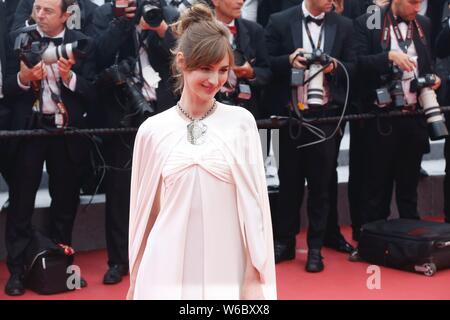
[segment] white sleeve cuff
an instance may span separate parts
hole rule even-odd
[[[27,85],[22,84],[19,77],[19,71],[17,74],[17,82],[20,88],[24,90],[29,90],[30,88],[30,84],[29,81]]]
[[[76,82],[77,78],[76,77],[76,73],[72,72],[72,76],[70,81],[68,85],[63,81],[64,86],[73,92],[75,92],[76,86]]]

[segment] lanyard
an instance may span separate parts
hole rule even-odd
[[[384,51],[387,51],[389,46],[390,40],[390,26],[392,26],[394,31],[395,36],[398,42],[400,48],[406,55],[409,48],[413,41],[413,37],[414,25],[418,32],[420,38],[422,42],[426,45],[425,35],[422,28],[416,19],[409,23],[406,38],[405,40],[402,35],[399,27],[397,22],[394,17],[392,11],[389,11],[384,20],[384,23],[381,43]]]
[[[307,22],[306,24],[306,19],[303,13],[303,11],[304,10],[300,9],[300,13],[302,20],[304,23],[305,29],[309,40],[311,44],[312,50],[315,51],[316,49],[320,49],[321,47],[324,31],[324,24],[325,22],[322,24],[318,41],[317,46],[315,45],[312,37],[311,32],[309,28]]]

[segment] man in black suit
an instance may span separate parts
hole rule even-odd
[[[261,109],[260,97],[261,89],[269,83],[271,76],[271,71],[269,65],[269,59],[264,39],[264,31],[261,26],[254,22],[240,18],[243,0],[211,0],[214,6],[217,19],[229,27],[232,35],[230,41],[235,51],[235,54],[240,56],[244,59],[237,59],[237,64],[230,73],[229,81],[231,88],[223,88],[217,97],[218,101],[234,105],[240,105],[246,108],[257,118],[263,118],[265,112]],[[251,99],[247,100],[241,100],[237,98],[237,92],[238,84],[243,84],[248,86],[251,91]]]
[[[364,160],[364,172],[362,198],[362,224],[389,217],[392,190],[395,182],[397,204],[401,218],[419,219],[417,208],[417,187],[419,179],[421,158],[429,149],[427,126],[424,117],[404,118],[378,119],[366,121],[366,156]],[[355,20],[355,38],[360,78],[365,80],[365,85],[360,88],[364,112],[384,112],[390,108],[380,108],[377,104],[376,90],[386,85],[385,76],[393,74],[394,66],[399,70],[402,87],[408,88],[408,80],[415,76],[421,76],[432,73],[433,61],[429,44],[431,27],[429,19],[418,14],[421,7],[421,0],[393,0],[391,4],[381,9],[381,28],[369,29],[369,13]],[[419,107],[418,94],[403,89],[404,94],[403,111],[414,110]],[[437,89],[441,83],[439,78],[433,89]]]
[[[177,16],[172,12],[167,12],[165,19],[156,27],[149,26],[141,17],[137,17],[136,4],[128,6],[125,10],[127,15],[119,17],[114,16],[113,4],[107,3],[97,9],[93,17],[94,35],[97,42],[97,65],[100,70],[111,69],[111,66],[128,61],[129,68],[133,74],[126,77],[138,79],[136,93],[157,112],[161,112],[175,105],[175,98],[173,93],[170,73],[171,55],[170,49],[174,47],[176,39],[167,25]],[[122,276],[128,273],[128,229],[131,174],[131,162],[134,139],[134,135],[126,134],[108,137],[104,137],[105,157],[108,167],[106,174],[106,204],[105,208],[106,238],[108,257],[108,269],[103,278],[103,284],[114,284],[122,281]],[[133,113],[129,95],[123,91],[123,88],[112,80],[109,72],[102,71],[98,84],[101,99],[102,115],[103,122],[100,126],[111,127],[138,126],[143,119],[135,119],[129,116]],[[133,121],[125,124],[125,118]]]
[[[56,136],[44,138],[25,138],[16,141],[13,157],[14,164],[10,186],[10,204],[7,215],[6,231],[7,265],[11,274],[4,291],[9,295],[20,295],[24,293],[23,279],[24,271],[24,252],[31,238],[31,222],[36,194],[40,183],[44,161],[49,175],[49,190],[52,200],[50,208],[50,238],[59,243],[70,245],[73,225],[79,202],[79,194],[83,168],[88,154],[89,142],[81,136]],[[12,55],[8,59],[6,80],[4,86],[4,93],[13,99],[12,110],[12,130],[43,128],[50,130],[69,127],[85,128],[89,110],[95,98],[95,92],[92,85],[95,69],[92,50],[86,49],[87,58],[71,57],[66,60],[62,57],[56,62],[46,64],[42,61],[33,66],[29,66]],[[74,0],[36,0],[33,9],[39,33],[48,44],[50,50],[61,43],[66,44],[81,40],[90,41],[84,34],[65,28],[65,22],[71,14],[66,11]]]
[[[6,20],[7,12],[6,3],[0,0],[0,130],[8,130],[10,122],[10,110],[7,106],[3,91],[3,87],[4,83],[6,68],[6,56],[7,34],[7,25]],[[0,174],[6,176],[8,154],[7,149],[8,141],[0,139],[0,150],[2,151],[2,155],[0,158]]]
[[[444,185],[444,203],[445,221],[450,224],[450,140],[448,137],[445,144],[444,152],[446,163]],[[445,26],[437,37],[436,44],[436,53],[439,58],[446,58],[450,57],[450,20],[448,15],[445,22]],[[449,116],[450,115],[446,114],[447,120],[447,126],[450,131],[450,121]],[[447,90],[446,99],[447,102],[450,101],[450,90]],[[450,12],[450,2],[448,2],[448,6],[449,10],[446,12]]]
[[[72,16],[72,18],[75,23],[71,24],[68,24],[67,28],[81,31],[87,34],[91,25],[93,14],[97,6],[97,5],[90,0],[75,0],[74,5],[79,7],[79,11],[80,17],[76,17]],[[34,23],[34,19],[31,17],[32,13],[33,5],[35,0],[16,0],[21,2],[19,2],[15,11],[14,18],[12,24],[11,30],[16,30],[25,26],[26,25]]]
[[[330,204],[329,186],[332,178],[336,155],[336,135],[325,142],[299,149],[296,148],[318,139],[304,128],[299,140],[291,139],[287,129],[280,129],[280,163],[279,168],[280,188],[278,212],[274,218],[275,256],[277,262],[295,258],[295,238],[300,229],[299,209],[303,199],[305,180],[307,181],[309,194],[307,207],[309,220],[308,237],[308,257],[306,268],[307,272],[321,272],[324,267],[321,255],[321,249],[324,243],[325,233]],[[273,81],[268,96],[273,98],[270,102],[275,107],[273,114],[287,115],[291,94],[290,81],[292,68],[305,69],[305,59],[297,53],[304,51],[309,52],[320,47],[325,53],[344,62],[351,75],[353,71],[355,57],[352,47],[352,21],[333,12],[332,1],[328,0],[311,1],[305,0],[303,4],[272,15],[266,28],[266,38],[273,74]],[[319,117],[335,116],[341,113],[345,98],[346,88],[346,78],[343,69],[333,61],[324,71],[324,104],[315,108],[310,108],[304,112],[304,117],[308,119]],[[318,126],[329,138],[336,128],[336,124],[322,124]]]

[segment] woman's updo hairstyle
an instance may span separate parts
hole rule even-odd
[[[230,32],[226,26],[215,18],[210,8],[206,4],[198,3],[185,10],[178,21],[171,26],[174,33],[178,38],[177,45],[172,52],[176,55],[177,51],[183,53],[186,69],[190,71],[205,66],[213,65],[219,63],[222,59],[228,55],[230,62],[230,68],[234,62],[233,51],[229,42]],[[174,59],[172,66],[173,74],[176,80],[176,91],[180,92],[183,87],[183,79],[181,71],[177,67],[176,59]]]

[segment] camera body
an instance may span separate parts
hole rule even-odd
[[[403,108],[406,104],[405,97],[403,89],[402,81],[403,77],[403,72],[398,66],[393,66],[390,74],[385,75],[381,77],[382,81],[387,84],[379,89],[376,89],[377,105],[382,108],[391,105],[396,108]]]
[[[306,59],[305,63],[307,68],[306,70],[294,68],[291,69],[291,87],[306,87],[307,96],[306,100],[307,100],[308,107],[315,108],[324,106],[324,95],[325,91],[323,86],[324,74],[321,70],[323,67],[331,63],[331,58],[321,50],[318,49],[310,53],[300,53],[298,54]],[[309,75],[307,78],[306,72],[307,70]]]
[[[139,2],[136,11],[134,21],[135,24],[139,24],[141,16],[147,24],[152,27],[158,27],[167,16],[168,20],[172,20],[175,15],[168,6],[161,6],[160,0],[144,0]],[[126,14],[125,10],[127,7],[136,6],[136,0],[117,0],[112,3],[115,17],[119,18]],[[177,10],[173,8],[173,10]]]
[[[50,48],[48,42],[44,41],[37,30],[37,25],[33,25],[28,27],[23,28],[15,40],[14,49],[20,60],[26,64],[28,68],[32,68],[42,60],[45,64],[52,64],[57,62],[61,56],[66,59],[73,59],[76,57],[81,57],[86,56],[92,44],[90,40],[86,39],[81,39],[74,42],[57,46]]]
[[[146,100],[142,93],[139,84],[135,79],[133,70],[134,70],[135,61],[131,59],[125,59],[115,64],[106,69],[101,73],[100,78],[101,82],[112,84],[120,89],[125,99],[125,115],[120,124],[125,127],[137,127],[146,119],[155,113],[155,110],[151,103]]]

